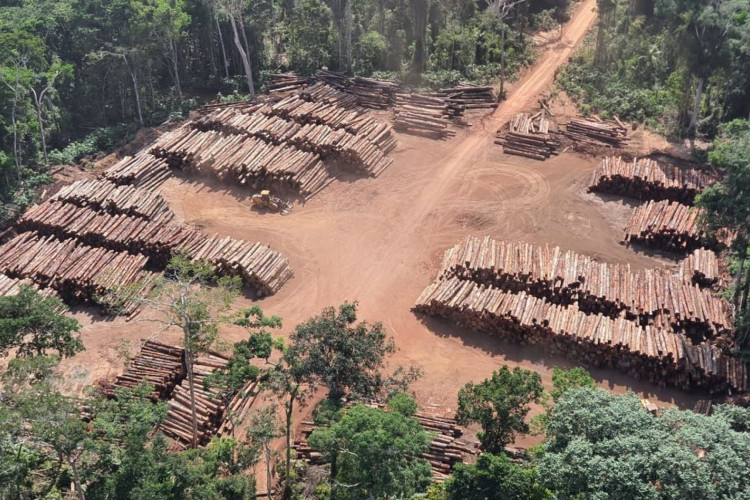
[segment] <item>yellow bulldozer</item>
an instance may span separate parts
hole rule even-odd
[[[263,190],[259,193],[254,194],[251,198],[253,206],[263,210],[277,212],[283,215],[287,215],[291,210],[293,206],[290,202],[284,201],[277,197],[271,195],[270,190]]]

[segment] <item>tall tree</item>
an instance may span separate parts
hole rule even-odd
[[[633,498],[656,499],[691,498],[743,498],[749,495],[750,473],[745,464],[750,455],[750,435],[732,428],[737,420],[720,415],[710,417],[676,409],[664,410],[660,416],[654,417],[641,406],[636,394],[614,395],[600,389],[580,388],[571,390],[564,394],[553,411],[548,428],[548,437],[539,461],[538,472],[542,484],[556,491],[558,498]]]
[[[530,410],[529,403],[538,402],[543,392],[540,374],[516,367],[512,372],[504,365],[501,369],[493,372],[492,377],[478,384],[468,383],[458,392],[458,408],[455,419],[463,426],[478,422],[483,428],[478,434],[483,450],[490,453],[503,453],[505,446],[511,443],[517,433],[526,433],[530,429],[524,419]]]
[[[222,315],[228,311],[238,294],[239,280],[229,277],[216,278],[213,266],[203,261],[191,261],[187,256],[177,255],[170,262],[163,278],[158,281],[150,296],[138,300],[143,304],[159,313],[160,317],[150,320],[160,324],[162,329],[175,328],[181,330],[190,399],[192,438],[192,448],[196,447],[198,443],[197,411],[195,397],[194,363],[199,353],[204,352],[218,341],[219,325],[230,319]],[[114,295],[130,295],[129,290],[113,290]]]
[[[447,479],[445,484],[446,500],[542,500],[554,498],[551,492],[539,484],[536,469],[533,467],[515,464],[504,454],[494,455],[487,452],[478,457],[475,464],[457,463],[452,470],[452,476]]]
[[[243,0],[216,0],[218,6],[221,10],[228,18],[232,29],[234,44],[243,66],[247,83],[249,94],[252,99],[255,99],[255,93],[251,62],[246,48],[247,44],[243,46],[244,32],[244,25],[242,20],[243,12]]]
[[[429,436],[412,414],[393,410],[389,411],[358,405],[345,412],[341,420],[328,427],[319,427],[310,435],[309,442],[311,447],[324,453],[328,459],[336,464],[331,476],[333,498],[339,499],[354,498],[408,498],[427,489],[431,480],[431,470],[428,461],[418,457],[429,448]],[[399,408],[408,407],[400,404]]]
[[[492,0],[490,7],[497,17],[500,24],[501,35],[500,48],[500,67],[501,71],[500,76],[500,95],[504,97],[504,87],[506,76],[506,26],[507,28],[506,22],[511,11],[517,6],[527,1],[528,0]]]
[[[29,285],[23,284],[16,295],[0,297],[0,355],[7,355],[10,350],[17,349],[16,355],[20,357],[44,356],[51,350],[61,357],[70,357],[85,349],[79,335],[80,325],[76,319],[66,314],[68,309],[58,297],[45,297],[37,290]]]

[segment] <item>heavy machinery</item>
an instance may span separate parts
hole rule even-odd
[[[261,192],[253,195],[251,199],[253,206],[259,208],[269,211],[278,212],[283,215],[288,214],[291,210],[293,205],[289,202],[286,202],[277,197],[271,195],[270,190],[262,190]]]

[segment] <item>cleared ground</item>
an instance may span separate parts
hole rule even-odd
[[[383,322],[399,347],[392,363],[421,365],[425,376],[413,386],[422,405],[434,405],[446,414],[455,407],[456,392],[468,381],[480,381],[504,363],[540,371],[546,385],[551,385],[551,367],[573,365],[564,358],[550,356],[537,350],[504,343],[486,335],[432,319],[424,321],[409,310],[423,288],[434,279],[443,251],[470,234],[559,246],[598,257],[604,261],[630,263],[637,269],[669,263],[634,251],[619,244],[628,207],[617,201],[606,201],[584,192],[596,160],[568,152],[543,163],[504,155],[493,143],[495,130],[517,112],[533,107],[537,97],[551,85],[556,67],[563,64],[595,18],[595,0],[584,1],[564,31],[562,42],[548,47],[498,109],[448,141],[441,142],[400,135],[394,164],[377,179],[341,179],[287,216],[253,212],[246,193],[203,180],[175,179],[165,184],[164,193],[178,217],[209,232],[266,243],[288,255],[296,276],[275,296],[259,301],[266,313],[284,317],[284,334],[324,307],[355,299],[360,302],[360,319]],[[136,346],[139,339],[154,335],[158,327],[141,319],[107,321],[84,310],[77,315],[84,325],[83,338],[88,350],[69,362],[70,384],[91,383],[99,377],[117,374],[123,365],[118,353],[123,337]],[[610,371],[592,371],[601,386],[617,393],[629,388],[657,403],[692,407],[696,397],[675,389],[662,389]],[[227,328],[223,340],[236,341],[243,336],[242,330]],[[164,332],[162,339],[178,339],[176,332]],[[250,304],[246,298],[237,305]]]

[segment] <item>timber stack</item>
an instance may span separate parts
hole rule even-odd
[[[202,131],[217,130],[226,134],[248,135],[276,145],[285,144],[300,150],[316,154],[326,163],[333,162],[347,169],[372,176],[376,176],[391,164],[392,160],[385,156],[396,144],[387,140],[392,134],[387,124],[377,124],[376,129],[365,134],[354,134],[343,128],[335,129],[324,124],[311,123],[301,124],[270,113],[269,106],[261,106],[251,110],[225,109],[194,122],[193,127]]]
[[[530,116],[525,113],[516,114],[511,121],[507,132],[498,129],[496,136],[495,143],[503,146],[503,152],[506,154],[526,157],[538,160],[544,160],[559,153],[560,142],[551,136],[549,128],[550,122],[542,111]]]
[[[464,241],[445,252],[440,275],[442,279],[458,278],[512,293],[525,293],[558,305],[576,305],[583,313],[616,319],[621,316],[642,326],[656,327],[687,334],[692,338],[703,339],[730,334],[734,328],[728,302],[674,275],[666,269],[652,269],[635,272],[627,265],[600,263],[588,256],[554,247],[533,245],[521,242],[507,242],[488,238],[467,237]]]
[[[201,259],[213,265],[217,273],[241,276],[248,285],[254,287],[260,295],[269,295],[277,292],[293,273],[286,258],[281,254],[260,243],[253,243],[228,237],[208,236],[198,231],[183,226],[153,221],[121,214],[115,215],[83,208],[71,203],[50,200],[29,209],[19,221],[17,226],[20,231],[35,231],[41,234],[54,236],[63,240],[76,240],[92,247],[97,247],[145,259],[142,267],[163,270],[173,255],[177,253],[185,253],[195,259]]]
[[[174,216],[167,202],[159,192],[137,188],[131,185],[119,185],[105,179],[99,180],[80,180],[60,189],[50,200],[73,204],[83,208],[87,208],[116,215],[120,214],[142,218],[146,220],[168,223],[172,220]]]
[[[350,78],[344,73],[321,69],[316,72],[315,77],[318,80],[341,92],[353,95],[358,106],[374,109],[386,109],[394,104],[394,95],[400,87],[398,83],[390,81],[371,78],[359,77]]]
[[[226,408],[223,421],[217,432],[217,436],[234,436],[241,440],[241,436],[237,436],[235,432],[242,431],[241,427],[235,427],[235,424],[242,420],[257,399],[261,392],[258,388],[259,381],[248,381],[231,399]]]
[[[627,129],[621,121],[605,121],[600,119],[590,118],[575,118],[570,120],[566,126],[565,135],[577,143],[584,143],[594,145],[607,145],[622,148],[629,139],[627,135]]]
[[[193,366],[195,402],[197,411],[198,445],[205,445],[217,433],[223,422],[228,395],[216,387],[207,388],[207,378],[216,370],[227,367],[228,359],[214,354],[204,354],[196,359]],[[191,400],[188,378],[184,377],[180,384],[175,387],[167,401],[168,409],[165,419],[161,426],[161,430],[167,435],[185,444],[190,444],[192,440],[192,423]]]
[[[218,109],[204,117],[163,136],[151,147],[150,152],[165,161],[171,168],[188,169],[226,181],[257,189],[270,188],[283,193],[291,191],[305,198],[312,196],[333,180],[339,168],[370,176],[377,176],[393,162],[387,156],[397,145],[390,125],[379,122],[368,114],[340,105],[340,99],[328,96],[332,88],[311,86],[299,94],[293,94],[275,103],[248,104]]]
[[[281,73],[269,74],[267,77],[266,88],[271,96],[278,98],[285,97],[290,94],[298,92],[304,88],[309,84],[309,80],[307,77],[303,77],[294,72],[290,72],[286,73]]]
[[[417,412],[414,416],[426,431],[435,433],[428,450],[421,456],[430,462],[434,478],[440,482],[450,476],[453,466],[457,463],[466,463],[471,456],[479,455],[478,443],[462,439],[464,429],[457,425],[455,419],[425,414]]]
[[[171,171],[167,162],[147,152],[142,151],[133,157],[129,156],[125,157],[113,166],[104,171],[103,176],[106,179],[118,185],[131,184],[141,189],[149,190],[156,189],[172,176]]]
[[[110,290],[121,287],[136,287],[132,293],[144,294],[152,285],[154,278],[153,274],[145,271],[147,257],[88,246],[73,239],[59,239],[53,236],[45,236],[33,231],[20,234],[0,247],[0,272],[10,277],[20,279],[29,279],[42,288],[50,287],[57,291],[63,299],[73,303],[94,303],[107,307],[113,307],[107,296]],[[116,306],[131,314],[137,307],[137,303],[126,300]]]
[[[475,109],[495,109],[498,105],[497,98],[494,93],[494,88],[491,86],[481,86],[465,83],[452,88],[445,88],[438,91],[439,95],[444,97],[450,106],[460,110]]]
[[[397,94],[396,99],[396,105],[394,109],[394,129],[400,132],[435,139],[442,139],[454,136],[455,132],[450,127],[451,123],[448,118],[452,115],[444,98],[417,94]]]
[[[718,284],[720,276],[719,263],[719,259],[714,251],[703,248],[698,248],[680,262],[680,273],[683,278],[691,283],[704,288],[710,288]]]
[[[386,109],[392,106],[395,102],[395,95],[400,88],[399,84],[391,81],[360,77],[354,77],[346,91],[356,95],[359,106],[372,109]]]
[[[667,200],[678,202],[687,205],[692,205],[696,195],[714,182],[713,176],[700,170],[684,168],[664,164],[648,158],[635,158],[628,162],[621,157],[605,157],[594,171],[591,180],[589,190],[597,192],[624,196],[644,200],[652,200],[656,201]]]
[[[108,396],[115,397],[117,388],[131,390],[144,385],[153,386],[153,391],[151,395],[154,400],[163,400],[170,396],[176,385],[182,381],[186,374],[184,362],[184,349],[168,345],[152,340],[144,340],[141,345],[141,350],[129,363],[124,373],[116,378],[112,388],[108,392]]]
[[[690,252],[700,247],[719,248],[730,241],[730,236],[719,242],[713,242],[710,238],[702,221],[702,210],[675,202],[665,201],[650,201],[636,208],[627,224],[624,241],[628,244],[635,243],[658,249],[679,252]]]
[[[4,274],[0,273],[0,297],[5,296],[13,296],[18,294],[22,285],[27,285],[34,288],[38,288],[33,281],[26,279],[20,279],[12,278]],[[49,296],[54,295],[54,292],[50,289],[41,290],[42,295]]]
[[[455,278],[439,279],[425,289],[413,308],[416,312],[448,318],[463,326],[488,333],[509,341],[540,346],[554,353],[565,355],[594,366],[621,370],[638,379],[645,379],[662,386],[671,385],[686,389],[699,388],[711,393],[726,392],[744,392],[747,388],[746,366],[741,360],[706,342],[695,345],[683,335],[648,326],[642,327],[622,316],[613,319],[603,315],[584,314],[576,305],[561,306],[523,292],[510,293],[468,280]]]

